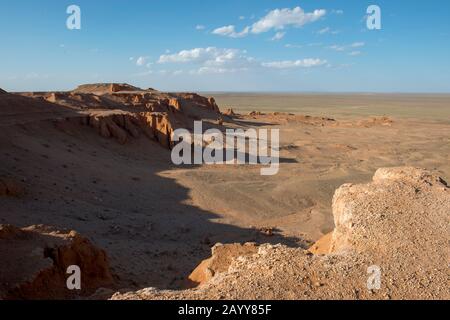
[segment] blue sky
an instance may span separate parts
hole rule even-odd
[[[394,0],[359,0],[337,1],[314,0],[293,1],[287,0],[167,1],[46,0],[34,1],[2,0],[0,4],[0,87],[12,91],[43,90],[69,90],[82,83],[101,82],[125,82],[146,88],[150,87],[172,91],[285,91],[362,92],[450,92],[450,2],[446,0],[416,1]],[[367,6],[375,3],[382,9],[382,30],[367,30],[365,17]],[[81,30],[66,29],[67,7],[74,4],[81,8]]]

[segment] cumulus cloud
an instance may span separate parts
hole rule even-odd
[[[167,64],[171,63],[180,64],[188,64],[196,66],[196,69],[189,72],[192,74],[220,74],[247,70],[251,67],[257,65],[257,64],[254,58],[247,56],[247,52],[245,50],[225,48],[209,47],[205,48],[196,48],[188,50],[184,50],[170,55],[161,55],[158,61],[159,64]]]
[[[226,26],[215,29],[212,33],[217,35],[226,36],[233,38],[239,38],[244,37],[247,35],[248,35],[250,28],[248,27],[244,28],[241,32],[236,32],[235,27],[234,25],[228,25],[230,26]]]
[[[252,58],[248,58],[245,51],[237,49],[233,49],[212,47],[208,47],[206,48],[196,48],[188,50],[183,50],[177,53],[166,55],[161,55],[158,61],[159,64],[166,63],[204,63],[210,65],[220,66],[228,63],[242,61],[248,61]]]
[[[308,59],[298,60],[294,60],[277,61],[261,63],[263,67],[280,69],[297,68],[308,68],[322,66],[326,64],[328,62],[325,60],[309,58]]]
[[[327,64],[326,60],[315,58],[311,58],[300,60],[269,61],[264,62],[248,55],[247,51],[238,49],[210,47],[204,48],[196,48],[187,50],[183,50],[172,54],[164,54],[159,57],[158,65],[176,65],[183,64],[187,66],[186,71],[192,75],[219,74],[235,73],[252,70],[257,70],[263,68],[279,69],[300,68],[309,68],[322,66]],[[181,73],[180,69],[177,74]]]
[[[306,12],[300,7],[296,7],[292,9],[287,8],[281,9],[276,9],[271,11],[265,16],[250,26],[245,27],[242,31],[238,32],[236,31],[236,27],[233,25],[224,26],[216,29],[212,32],[213,34],[235,38],[246,37],[249,33],[258,34],[274,30],[282,30],[290,26],[297,27],[301,27],[305,25],[316,21],[326,15],[326,10],[322,9],[318,9],[311,12]]]
[[[264,17],[252,25],[251,32],[257,34],[269,31],[273,29],[278,30],[283,29],[288,26],[301,27],[309,23],[315,22],[326,14],[326,10],[322,9],[314,10],[313,12],[307,13],[300,7],[296,7],[292,9],[287,8],[281,9],[276,9],[271,11]]]

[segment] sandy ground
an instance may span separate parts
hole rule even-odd
[[[242,127],[258,127],[279,128],[281,139],[281,165],[279,174],[271,177],[261,176],[258,166],[219,166],[175,167],[170,163],[170,152],[144,138],[133,140],[124,145],[100,137],[93,132],[76,126],[61,131],[50,121],[18,121],[14,127],[9,120],[0,119],[0,157],[1,161],[0,176],[12,177],[24,185],[27,191],[23,198],[0,198],[0,222],[23,227],[35,224],[45,224],[64,229],[73,229],[86,236],[108,253],[119,288],[179,288],[186,285],[186,278],[202,260],[209,257],[211,246],[218,242],[229,243],[253,241],[259,243],[281,243],[290,247],[305,247],[334,229],[331,207],[333,193],[341,184],[368,182],[377,168],[408,165],[434,170],[448,181],[450,174],[450,97],[438,96],[423,98],[397,96],[382,105],[381,110],[374,106],[378,98],[370,97],[371,103],[361,108],[357,98],[354,106],[349,106],[353,116],[349,117],[331,106],[310,112],[336,118],[337,123],[324,126],[267,117],[246,117],[236,121]],[[250,111],[258,108],[254,101],[240,96],[226,99],[220,96],[218,100],[222,110],[238,101],[240,106],[251,105]],[[380,114],[391,116],[393,121],[390,125],[362,123],[357,120]],[[298,98],[298,112],[314,110],[314,104],[308,109],[302,108],[303,100]],[[258,228],[274,228],[274,236],[267,236]],[[412,103],[423,106],[410,109],[404,106]],[[270,102],[273,110],[278,110],[277,102]],[[262,105],[260,109],[269,110],[268,106]],[[393,110],[391,115],[384,110]]]

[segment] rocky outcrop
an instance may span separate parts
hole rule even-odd
[[[67,131],[66,124],[71,124],[89,126],[97,132],[101,136],[108,139],[110,138],[114,139],[121,144],[125,144],[132,139],[136,139],[142,136],[146,136],[149,139],[157,142],[166,149],[170,149],[174,146],[171,138],[174,131],[174,126],[175,120],[171,118],[168,114],[155,112],[143,112],[139,113],[119,112],[95,112],[86,116],[62,119],[55,122],[57,128],[63,131]]]
[[[188,278],[191,281],[192,285],[199,285],[204,284],[210,280],[215,276],[221,273],[227,272],[233,260],[239,257],[254,254],[258,251],[258,246],[253,243],[247,243],[243,245],[239,244],[216,244],[212,249],[212,257],[203,261],[191,274]]]
[[[99,288],[113,285],[113,278],[110,272],[107,256],[105,252],[91,244],[89,240],[81,236],[74,231],[64,232],[45,226],[33,226],[21,229],[8,225],[0,225],[0,254],[2,261],[0,265],[0,299],[64,299],[90,295]],[[75,264],[81,268],[81,290],[70,291],[66,283],[68,277],[67,268]]]
[[[371,183],[358,185],[346,184],[337,190],[333,200],[333,212],[336,226],[334,231],[308,251],[277,245],[261,245],[256,253],[230,256],[224,253],[224,268],[229,270],[207,277],[201,272],[200,280],[211,279],[198,288],[181,291],[158,291],[154,289],[146,289],[136,292],[114,294],[113,299],[449,299],[448,282],[448,240],[450,217],[450,189],[442,178],[426,170],[406,167],[382,169],[377,171]],[[212,261],[203,262],[196,271],[211,269]],[[220,261],[219,252],[215,252],[212,259]]]
[[[406,239],[410,249],[420,250],[412,246],[421,243],[420,239],[437,240],[448,232],[446,225],[450,217],[450,200],[449,189],[443,179],[425,170],[407,167],[379,169],[375,174],[372,183],[365,185],[356,185],[348,184],[344,185],[336,191],[333,201],[333,212],[336,227],[333,234],[330,248],[330,252],[342,252],[347,250],[383,252],[391,254],[400,247],[405,246],[401,243]],[[426,230],[425,234],[420,230]]]
[[[0,94],[6,94],[7,92],[0,88]]]

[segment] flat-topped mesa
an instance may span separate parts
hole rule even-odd
[[[71,92],[76,93],[89,93],[99,95],[116,93],[117,92],[124,92],[143,91],[142,89],[123,83],[124,84],[114,83],[99,83],[95,84],[87,84],[78,86],[76,89]]]

